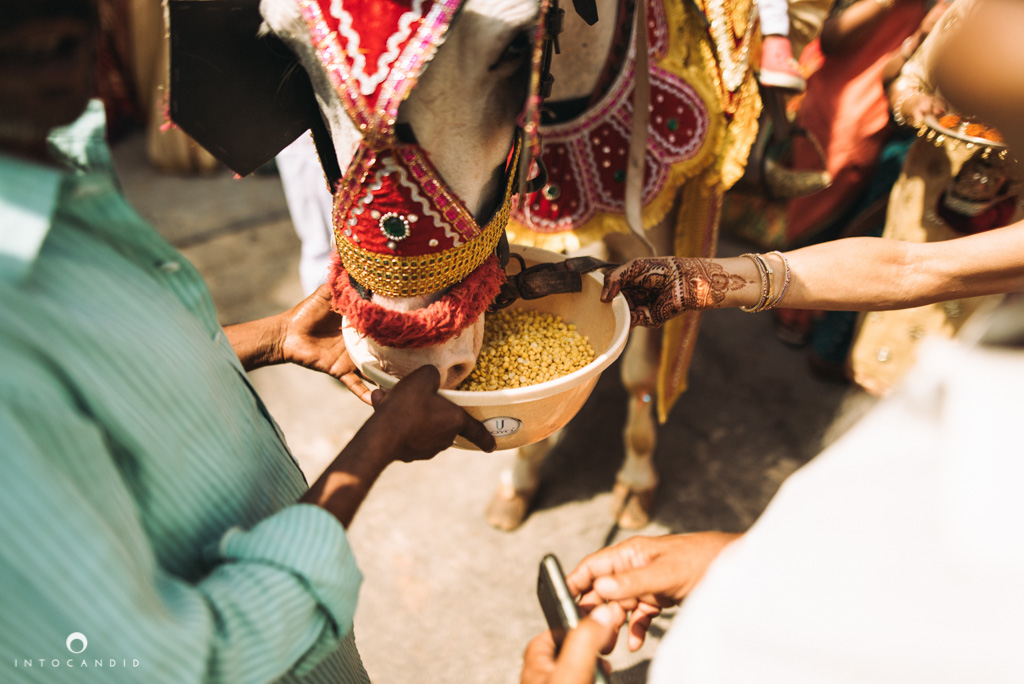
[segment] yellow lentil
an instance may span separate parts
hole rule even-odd
[[[576,331],[576,325],[564,323],[560,316],[522,309],[505,309],[486,315],[482,346],[474,370],[456,389],[470,391],[496,390],[534,385],[566,375],[589,364],[596,357],[588,339]]]

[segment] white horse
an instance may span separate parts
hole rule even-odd
[[[393,130],[421,146],[440,179],[480,225],[507,201],[507,177],[511,146],[527,93],[540,5],[536,0],[467,0],[439,46],[398,109]],[[700,232],[692,256],[712,255],[721,192],[736,179],[735,169],[723,171],[722,159],[732,148],[734,157],[744,157],[754,132],[729,127],[738,113],[756,122],[760,102],[739,112],[735,104],[751,94],[748,73],[740,73],[739,85],[722,83],[724,71],[716,61],[722,51],[696,23],[704,18],[692,7],[674,3],[667,20],[659,0],[651,1],[655,14],[646,26],[657,42],[662,31],[665,43],[652,47],[652,54],[679,62],[671,67],[687,76],[700,131],[682,130],[678,136],[699,135],[684,160],[687,172],[676,177],[661,199],[661,216],[645,216],[646,240],[637,239],[624,225],[603,230],[592,243],[617,259],[641,255],[648,245],[667,255],[680,250],[679,228],[686,228],[682,180],[698,177],[700,185],[690,206],[700,205]],[[659,336],[645,330],[635,330],[622,365],[623,379],[633,395],[625,431],[626,459],[616,478],[616,503],[623,526],[636,527],[646,523],[658,478],[650,460],[657,440],[652,398],[657,395],[659,370],[667,352],[659,349]],[[260,0],[265,26],[292,50],[309,75],[341,170],[360,154],[367,135],[346,109],[344,87],[325,67],[315,28],[311,29],[309,5],[319,4],[319,11],[342,9],[339,0]],[[566,101],[593,95],[606,71],[607,56],[619,45],[622,22],[615,21],[625,5],[616,0],[598,0],[599,23],[590,27],[571,12],[567,13],[560,54],[553,62],[554,88],[550,101]],[[453,388],[472,371],[482,338],[482,315],[440,345],[392,347],[389,339],[370,339],[371,352],[385,370],[400,377],[426,362],[440,368],[444,388]],[[524,448],[506,473],[487,515],[491,523],[503,529],[515,528],[524,518],[537,487],[537,470],[549,443]],[[372,305],[400,316],[425,310],[445,299],[448,289],[407,296],[380,294],[376,288],[367,288]],[[733,110],[727,111],[718,100],[733,92]],[[691,321],[683,341],[691,344],[697,321]],[[398,237],[410,234],[409,221],[396,226]],[[536,242],[520,226],[515,240]],[[361,178],[367,183],[387,177],[366,172]],[[691,43],[667,49],[670,41]]]
[[[411,130],[443,180],[478,221],[491,212],[500,198],[501,169],[509,153],[517,118],[527,94],[523,71],[530,58],[530,39],[537,20],[537,0],[468,0],[445,38],[398,112],[398,122]],[[260,9],[266,26],[292,50],[308,73],[324,119],[328,127],[340,169],[346,169],[363,134],[349,116],[314,47],[308,20],[295,0],[261,0]],[[454,387],[471,372],[481,344],[483,320],[482,316],[461,334],[443,344],[428,347],[395,349],[377,344],[388,340],[370,340],[372,351],[380,360],[384,369],[400,377],[423,364],[432,364],[440,370],[444,389]],[[374,294],[373,300],[386,308],[405,310],[421,309],[437,299],[441,292],[401,299]]]

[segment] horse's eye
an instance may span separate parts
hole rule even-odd
[[[490,68],[492,70],[503,64],[520,61],[528,54],[531,46],[531,41],[529,33],[525,31],[520,31],[506,47],[496,62]]]

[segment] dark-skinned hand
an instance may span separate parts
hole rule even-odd
[[[334,376],[359,398],[369,405],[371,392],[357,372],[357,368],[346,347],[342,333],[342,316],[331,309],[331,292],[326,283],[284,315],[284,328],[281,346],[282,360]]]
[[[607,673],[611,672],[606,662],[599,658],[597,654],[610,652],[615,643],[616,632],[624,622],[625,616],[616,604],[607,604],[594,610],[586,617],[580,620],[579,625],[568,632],[559,653],[550,630],[541,633],[530,642],[525,650],[520,680],[521,684],[593,684],[596,667],[600,667]]]
[[[456,436],[460,435],[485,451],[493,451],[496,445],[493,437],[482,423],[471,417],[465,410],[437,394],[440,384],[440,375],[436,368],[428,365],[418,369],[401,380],[390,390],[375,389],[370,396],[375,411],[362,430],[383,430],[395,450],[395,460],[410,461],[429,459],[439,452],[451,446]]]

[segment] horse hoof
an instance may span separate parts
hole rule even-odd
[[[650,521],[650,513],[652,509],[655,492],[654,488],[638,492],[631,491],[628,486],[616,482],[613,491],[613,510],[617,518],[617,525],[623,529],[635,530],[645,527]]]
[[[489,524],[502,531],[512,531],[519,527],[525,519],[529,507],[530,499],[525,495],[517,492],[510,495],[499,491],[488,505],[485,517]]]

